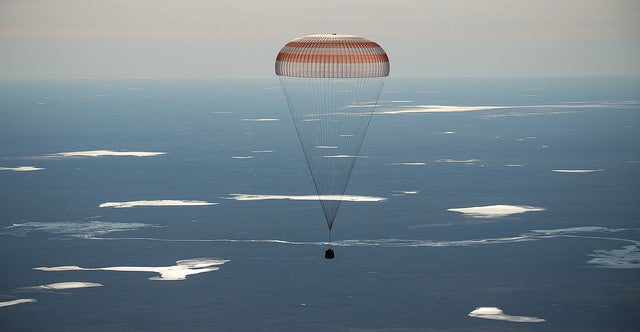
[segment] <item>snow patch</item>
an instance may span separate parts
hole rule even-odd
[[[0,308],[3,307],[11,306],[19,304],[37,302],[37,300],[33,299],[17,299],[15,300],[0,302]]]
[[[69,271],[109,271],[132,272],[151,272],[159,274],[158,276],[150,277],[149,280],[171,281],[180,280],[185,280],[187,276],[197,274],[219,270],[219,266],[231,261],[229,260],[213,258],[193,258],[195,259],[178,260],[174,266],[150,267],[126,266],[87,268],[76,266],[38,267],[33,270],[52,272]]]
[[[564,173],[588,173],[604,171],[606,169],[555,169],[551,171],[553,172]]]
[[[505,314],[500,308],[496,307],[478,307],[467,315],[470,317],[487,319],[507,321],[511,322],[528,323],[544,322],[546,320],[537,317],[525,316],[518,316]]]
[[[446,210],[449,211],[462,213],[468,217],[477,218],[496,218],[503,217],[515,214],[519,214],[529,212],[544,211],[545,209],[540,207],[528,206],[504,205],[492,205],[488,206],[473,207],[463,208],[451,208]]]
[[[67,158],[82,157],[92,157],[115,156],[125,156],[144,157],[157,156],[167,154],[164,152],[154,152],[132,151],[123,151],[101,150],[90,150],[88,151],[84,151],[64,152],[45,155],[45,157],[55,157]]]
[[[83,288],[102,287],[103,285],[99,283],[85,282],[61,282],[59,283],[55,283],[30,287],[26,287],[25,289],[40,290],[59,290],[76,289]]]
[[[137,201],[111,202],[106,202],[99,205],[100,208],[122,208],[145,207],[164,207],[187,206],[201,206],[216,205],[220,203],[209,202],[196,200],[139,200]]]
[[[24,172],[35,171],[44,170],[45,168],[36,167],[32,166],[21,166],[17,167],[0,167],[0,171],[5,171]]]

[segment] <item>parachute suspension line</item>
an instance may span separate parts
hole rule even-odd
[[[345,191],[351,174],[356,162],[381,91],[384,79],[380,77],[368,78],[328,78],[284,77],[280,78],[298,136],[318,195],[330,196],[329,199],[320,200],[328,228],[331,229],[341,202],[341,198]]]

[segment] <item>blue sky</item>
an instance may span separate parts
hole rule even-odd
[[[266,1],[142,0],[135,1],[115,0],[27,0],[0,2],[0,79],[66,79],[77,78],[100,79],[198,79],[272,77],[274,56],[285,42],[300,35],[332,32],[361,35],[379,42],[389,53],[394,77],[588,76],[640,76],[640,2],[621,0],[493,0],[477,1],[448,0],[426,1],[391,0]]]

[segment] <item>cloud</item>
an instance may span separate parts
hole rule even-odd
[[[588,173],[604,171],[606,169],[555,169],[551,171],[553,172],[564,173]]]
[[[64,152],[45,155],[45,157],[58,158],[67,158],[90,157],[117,156],[123,156],[144,157],[157,156],[167,154],[164,152],[153,152],[131,151],[123,151],[101,150],[91,150],[85,151]]]
[[[37,267],[33,270],[52,272],[69,271],[109,271],[132,272],[151,272],[159,274],[159,276],[150,277],[149,280],[173,281],[178,280],[185,280],[187,276],[197,274],[219,270],[219,266],[231,261],[229,260],[213,258],[193,258],[195,259],[178,260],[174,266],[150,267],[128,266],[102,267],[96,268],[86,268],[78,266]]]
[[[251,159],[255,158],[255,156],[232,156],[232,159]]]
[[[137,223],[104,222],[102,221],[91,221],[87,222],[35,222],[17,223],[4,228],[12,235],[19,236],[25,236],[31,233],[38,232],[44,232],[52,234],[83,238],[90,238],[95,236],[99,236],[115,232],[132,231],[144,228],[155,227],[162,227],[157,225]]]
[[[322,156],[325,158],[367,158],[367,156],[363,156],[349,155],[328,155],[326,156]]]
[[[467,315],[470,317],[498,320],[513,322],[519,322],[530,323],[543,322],[546,320],[537,317],[523,316],[517,316],[505,314],[502,310],[496,307],[478,307]]]
[[[544,211],[545,209],[540,207],[528,206],[502,205],[491,205],[489,206],[472,207],[464,208],[451,208],[446,210],[449,211],[462,213],[468,217],[477,218],[496,218],[508,216],[510,215],[536,211]]]
[[[44,170],[45,168],[36,167],[32,166],[21,166],[17,167],[0,167],[0,171],[7,171],[22,172],[35,171]]]
[[[481,161],[480,159],[468,159],[464,160],[448,159],[438,159],[440,160],[436,160],[436,162],[443,163],[459,163],[470,164]]]
[[[281,119],[275,118],[246,118],[242,120],[244,121],[253,122],[267,122],[278,121]]]
[[[398,165],[407,166],[424,166],[427,164],[423,162],[396,162],[391,164],[391,165],[398,166]]]
[[[273,150],[253,150],[255,151],[251,151],[251,153],[271,153],[275,151]]]
[[[365,102],[364,104],[355,104],[347,105],[346,108],[376,108],[380,106],[381,105],[369,103]],[[348,114],[346,113],[331,113],[334,114]],[[346,90],[345,92],[347,92]],[[368,114],[370,114],[369,112]]]
[[[508,164],[504,166],[508,167],[522,167],[525,165],[519,164]]]
[[[314,147],[317,147],[315,148],[322,149],[338,149],[338,147],[336,146],[328,146],[322,145],[318,145]]]
[[[482,116],[482,118],[489,119],[493,118],[512,117],[519,117],[534,116],[551,115],[570,114],[574,113],[578,113],[580,111],[550,111],[546,112],[510,112],[499,114],[486,114]]]
[[[60,283],[56,283],[36,286],[26,287],[22,289],[39,290],[61,290],[74,289],[85,288],[102,287],[103,285],[99,283],[85,282],[62,282]]]
[[[411,100],[379,100],[378,103],[381,104],[398,103],[412,103],[415,101]]]
[[[201,206],[216,205],[220,203],[209,202],[196,200],[140,200],[138,201],[110,202],[106,202],[99,205],[100,208],[122,208],[145,207],[164,207],[187,206]]]
[[[265,194],[267,195],[253,194],[230,194],[226,199],[241,201],[279,200],[286,200],[309,201],[316,201],[320,200],[327,201],[337,201],[360,202],[377,202],[386,201],[387,198],[371,196],[345,195],[273,195]]]
[[[374,113],[374,114],[385,115],[410,114],[411,113],[436,113],[459,112],[463,112],[476,111],[497,109],[508,108],[503,106],[458,106],[436,105],[419,105],[403,108],[399,108],[391,110],[382,110]]]
[[[35,299],[17,299],[15,300],[0,302],[0,308],[19,304],[28,303],[33,303],[38,301]]]
[[[392,109],[378,111],[374,114],[383,115],[412,114],[413,113],[440,113],[463,112],[486,111],[491,110],[514,109],[536,109],[540,108],[553,109],[579,109],[600,108],[605,107],[609,108],[616,107],[626,107],[625,103],[608,103],[588,104],[569,103],[565,104],[553,104],[531,105],[499,105],[489,106],[485,105],[465,106],[443,105],[420,105],[404,107],[400,107]],[[555,114],[568,113],[566,112],[534,112],[530,113],[508,113],[508,115],[486,115],[486,117],[515,116],[538,115]]]

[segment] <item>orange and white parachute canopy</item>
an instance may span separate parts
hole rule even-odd
[[[382,47],[377,43],[355,35],[320,34],[300,37],[288,42],[281,50],[277,56],[275,66],[276,75],[281,76],[315,78],[351,78],[384,77],[389,76],[389,59]]]

